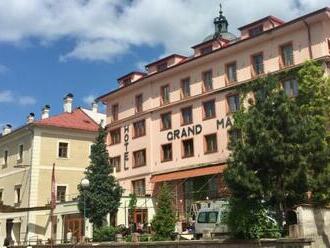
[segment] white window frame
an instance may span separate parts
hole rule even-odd
[[[6,146],[2,151],[2,159],[1,163],[3,167],[6,166],[8,166],[9,158],[10,157],[9,154],[9,150]],[[5,163],[5,153],[7,150],[7,163]]]
[[[71,157],[71,145],[69,141],[67,140],[58,140],[57,142],[56,157],[58,159],[64,159],[64,160],[72,158]],[[67,157],[60,157],[59,154],[59,144],[62,143],[67,143],[68,145]]]
[[[22,201],[22,186],[20,183],[19,185],[15,185],[14,188],[14,203],[16,204],[20,204]],[[18,200],[17,191],[15,190],[20,189],[20,195]]]
[[[58,193],[57,191],[57,187],[60,186],[64,186],[66,187],[65,202],[68,201],[69,191],[69,185],[67,184],[57,184],[57,182],[55,186],[56,188],[56,203],[61,203],[61,202],[57,200]]]
[[[24,161],[24,144],[22,143],[21,142],[18,146],[17,161],[21,163],[22,162]],[[20,146],[23,146],[22,156],[20,159]]]

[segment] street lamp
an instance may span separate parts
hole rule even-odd
[[[87,225],[86,224],[86,191],[89,187],[90,185],[90,181],[86,178],[84,178],[82,179],[80,184],[83,192],[84,204],[84,209],[83,213],[84,221],[84,236],[86,237],[87,232],[86,229]]]

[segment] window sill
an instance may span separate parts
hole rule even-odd
[[[111,143],[107,146],[112,146],[120,144],[122,142],[119,142],[115,143]]]
[[[214,116],[207,117],[203,117],[202,121],[205,121],[216,118],[215,114]]]
[[[57,157],[57,159],[64,160],[69,160],[69,157]]]
[[[213,151],[208,151],[204,152],[205,155],[214,154],[212,153],[217,153],[218,151],[219,150],[215,150]]]
[[[138,138],[146,136],[146,134],[142,134],[144,135],[137,136],[133,136],[132,138],[133,140]]]
[[[135,165],[132,167],[133,169],[137,168],[144,167],[147,165],[145,164],[143,165]]]
[[[161,160],[161,163],[164,163],[173,161],[172,157],[171,159]]]
[[[192,122],[188,123],[183,123],[182,122],[181,127],[191,125],[194,123]]]
[[[184,159],[194,157],[194,154],[190,155],[184,156],[181,158]]]
[[[167,131],[172,129],[172,127],[168,127],[170,128],[161,128],[160,131]]]

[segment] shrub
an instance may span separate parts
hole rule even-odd
[[[100,228],[96,228],[93,233],[93,241],[99,242],[108,241],[115,241],[115,234],[118,233],[118,229],[116,227],[110,226],[104,226]]]

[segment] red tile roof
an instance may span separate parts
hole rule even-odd
[[[52,116],[46,119],[44,119],[33,122],[34,125],[41,126],[49,126],[62,128],[75,129],[87,131],[98,131],[98,124],[86,114],[79,108],[75,109],[74,109],[72,113],[62,113],[56,116]]]

